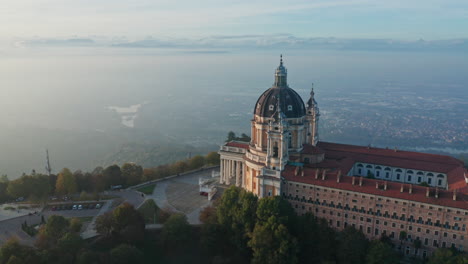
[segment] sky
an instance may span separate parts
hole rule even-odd
[[[468,38],[468,1],[464,0],[328,0],[221,0],[56,0],[1,0],[0,11],[0,38],[9,39],[14,38],[24,39],[36,37],[46,38],[89,37],[99,36],[129,39],[139,39],[147,37],[192,38],[211,36],[289,34],[299,37],[375,38],[410,40],[423,39],[427,40]]]

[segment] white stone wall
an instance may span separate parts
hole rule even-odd
[[[372,164],[360,162],[354,164],[352,171],[354,176],[362,176],[367,177],[369,171],[377,179],[387,180],[392,181],[413,184],[420,184],[423,182],[429,183],[428,184],[433,187],[438,187],[446,189],[448,188],[447,175],[443,173],[410,169],[399,167],[395,167],[376,164]]]

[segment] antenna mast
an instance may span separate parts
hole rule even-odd
[[[50,165],[49,156],[48,149],[46,149],[46,166],[45,168],[48,175],[49,177],[51,174],[51,169]]]

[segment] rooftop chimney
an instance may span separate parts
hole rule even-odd
[[[339,183],[341,179],[341,168],[338,172],[337,177],[337,183]]]
[[[320,169],[316,169],[315,174],[315,179],[318,179],[318,177]]]
[[[409,194],[412,194],[413,189],[412,188],[412,184],[410,184],[409,187]]]
[[[356,177],[352,176],[352,185],[355,185],[355,178]]]
[[[379,184],[380,183],[376,182],[376,189],[379,189]]]
[[[435,198],[439,198],[439,190],[440,189],[436,188]]]
[[[394,147],[394,152],[397,152],[398,149],[396,148],[398,147]]]
[[[301,173],[301,177],[304,177],[304,170],[302,168]]]
[[[402,183],[400,190],[400,192],[404,192],[404,185]]]
[[[362,186],[363,182],[363,177],[360,177],[359,180],[359,186]]]
[[[428,186],[426,189],[426,197],[429,197],[430,195],[430,190]]]
[[[384,185],[384,190],[387,190],[387,182],[385,180]]]
[[[326,178],[326,172],[328,171],[324,170],[323,169],[322,176],[322,180],[325,180]]]
[[[457,190],[455,189],[453,193],[453,200],[456,201],[457,199]]]

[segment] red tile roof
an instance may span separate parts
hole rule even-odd
[[[249,149],[249,143],[247,142],[232,141],[225,143],[225,146],[235,147],[240,148]]]
[[[464,176],[464,163],[458,159],[448,156],[424,153],[369,147],[323,142],[319,142],[317,146],[325,151],[326,159],[337,159],[350,158],[357,162],[359,162],[411,169],[443,173],[447,174],[449,189],[457,189],[467,185]]]
[[[326,178],[322,181],[322,175],[323,169],[303,167],[304,176],[301,176],[301,173],[295,173],[296,166],[287,165],[281,175],[288,181],[303,183],[332,188],[381,196],[401,199],[418,202],[463,209],[468,210],[468,195],[466,193],[457,193],[457,200],[453,201],[453,192],[439,189],[438,192],[438,198],[435,198],[435,188],[430,188],[431,193],[430,197],[426,197],[427,187],[418,186],[412,185],[412,194],[409,193],[410,184],[403,184],[404,188],[404,192],[399,192],[403,183],[391,182],[387,181],[387,190],[379,189],[376,188],[376,183],[383,185],[385,181],[373,179],[362,178],[363,184],[359,187],[359,177],[355,177],[355,185],[352,184],[352,177],[344,175],[341,176],[339,184],[337,181],[338,168],[329,168],[329,170],[326,174]],[[318,179],[315,179],[316,170],[319,170]]]
[[[303,144],[303,149],[301,153],[306,154],[321,154],[326,153],[323,150],[316,146],[315,146],[308,144]]]

